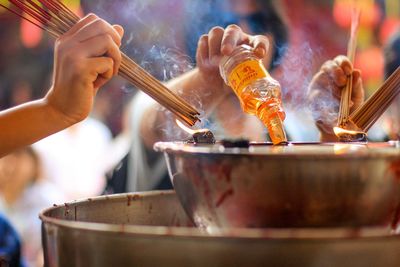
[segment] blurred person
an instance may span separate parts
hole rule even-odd
[[[53,83],[46,96],[39,100],[29,102],[7,110],[0,112],[0,157],[19,148],[33,143],[43,138],[68,127],[82,120],[88,116],[93,104],[93,99],[99,88],[117,73],[121,60],[120,46],[123,33],[122,27],[118,25],[111,26],[106,22],[91,13],[81,20],[56,41],[53,79]]]
[[[105,175],[108,170],[107,158],[111,157],[110,145],[111,147],[112,136],[108,127],[102,121],[89,117],[84,120],[60,132],[54,134],[34,144],[34,148],[37,150],[43,161],[43,174],[45,178],[53,182],[63,193],[65,197],[64,201],[100,195],[103,191],[106,181]]]
[[[266,139],[266,131],[260,122],[255,117],[244,114],[241,110],[240,105],[232,90],[227,87],[219,74],[218,65],[221,58],[221,40],[225,30],[221,27],[215,27],[210,30],[211,26],[220,25],[225,27],[231,24],[236,23],[255,34],[266,34],[266,36],[253,36],[246,34],[237,26],[231,26],[226,31],[234,36],[229,37],[229,45],[224,48],[224,55],[228,55],[238,44],[247,43],[260,47],[259,51],[262,55],[268,69],[275,67],[282,55],[287,38],[287,30],[276,5],[273,1],[260,1],[254,0],[238,1],[232,0],[230,1],[198,1],[187,3],[189,10],[196,10],[196,16],[189,13],[190,19],[185,25],[187,26],[185,39],[189,54],[192,55],[191,49],[197,46],[197,53],[196,57],[197,67],[168,82],[167,87],[179,93],[191,102],[201,103],[201,108],[207,116],[221,124],[223,129],[221,135],[233,137],[246,136],[252,140],[261,141]],[[124,164],[116,170],[114,179],[119,179],[110,183],[119,185],[118,190],[107,190],[111,192],[136,191],[171,188],[164,160],[161,154],[153,151],[153,144],[157,141],[163,140],[184,138],[180,129],[176,129],[174,120],[171,116],[167,118],[163,109],[142,92],[138,92],[131,103],[129,113],[129,125],[131,136],[131,147],[129,155],[123,160]],[[208,35],[199,36],[209,31]],[[125,185],[124,191],[120,186]]]
[[[42,266],[43,262],[42,258],[41,235],[41,224],[38,215],[42,210],[50,206],[54,203],[59,203],[64,199],[56,187],[41,178],[41,165],[40,160],[36,152],[30,146],[16,151],[0,159],[0,212],[4,214],[11,222],[22,239],[22,254],[28,265],[29,266]]]
[[[219,75],[218,65],[222,55],[230,55],[225,48],[218,51],[222,44],[215,40],[223,36],[225,31],[235,32],[236,36],[241,36],[235,41],[234,46],[253,41],[255,37],[244,33],[244,29],[251,34],[265,34],[268,45],[265,52],[264,63],[270,71],[279,66],[287,38],[287,31],[278,3],[271,1],[220,1],[214,5],[209,5],[210,10],[201,9],[201,3],[195,10],[204,15],[195,21],[203,22],[207,27],[218,21],[217,25],[222,25],[226,22],[239,24],[240,28],[233,26],[229,29],[213,28],[207,35],[200,38],[197,46],[190,46],[190,37],[199,32],[199,23],[187,23],[189,30],[187,39],[188,47],[197,47],[197,67],[179,77],[168,82],[167,86],[180,93],[191,102],[200,103],[203,111],[215,124],[202,125],[209,128],[217,124],[222,131],[218,133],[218,137],[244,137],[254,141],[266,141],[266,129],[254,116],[247,116],[242,112],[238,101],[232,90],[226,87]],[[165,111],[140,91],[133,101],[130,113],[130,128],[132,132],[132,142],[130,154],[124,161],[129,166],[123,166],[115,172],[121,175],[128,174],[129,179],[119,177],[122,181],[115,184],[126,186],[125,191],[135,191],[170,188],[169,179],[166,173],[166,167],[162,155],[153,151],[153,145],[155,141],[185,139],[180,130],[176,128],[171,116],[165,115]],[[304,113],[298,110],[287,111],[287,117],[285,127],[291,140],[298,140],[303,135],[311,136],[316,141],[318,137],[318,130],[314,127],[312,118],[303,118]],[[363,92],[362,83],[356,83],[353,98],[355,109],[360,103],[359,98]],[[346,67],[346,71],[358,73],[347,59],[343,59],[338,68]],[[221,13],[220,2],[231,3],[230,12]],[[332,91],[336,94],[340,87],[336,85],[328,88],[318,88],[318,92]],[[330,102],[335,103],[339,98],[330,94]],[[301,64],[302,55],[298,55],[297,64]],[[324,109],[324,105],[318,106],[320,114]],[[327,137],[321,134],[321,141]],[[333,126],[332,121],[328,121],[329,125]],[[219,18],[213,21],[214,16]]]

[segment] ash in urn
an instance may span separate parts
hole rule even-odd
[[[223,139],[220,144],[226,148],[249,148],[250,144],[249,140],[245,139]]]
[[[215,144],[216,141],[214,136],[212,132],[208,130],[203,130],[205,131],[198,131],[193,134],[191,140],[188,140],[188,142],[198,144]]]

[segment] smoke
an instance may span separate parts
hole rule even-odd
[[[292,129],[293,137],[297,140],[306,140],[311,141],[318,137],[318,131],[313,127],[315,123],[326,132],[332,132],[332,125],[336,125],[337,118],[337,114],[339,107],[339,101],[332,93],[333,91],[331,79],[325,75],[320,75],[318,84],[313,78],[318,73],[323,62],[329,59],[325,50],[318,42],[307,41],[311,33],[303,28],[301,33],[293,33],[292,39],[289,46],[279,49],[286,49],[286,54],[282,59],[275,73],[271,74],[281,83],[282,89],[282,97],[284,109],[288,114],[287,128]],[[303,126],[308,124],[308,128]]]
[[[208,28],[215,26],[215,18],[211,19],[204,15],[213,12],[215,1],[192,1],[174,0],[170,1],[124,0],[119,2],[105,1],[96,4],[96,13],[101,13],[110,18],[110,22],[115,21],[125,27],[125,34],[122,49],[127,55],[131,57],[145,69],[161,81],[165,82],[178,76],[194,68],[195,64],[193,60],[194,52],[197,46],[198,37]],[[295,45],[276,47],[280,53],[286,53],[272,75],[282,84],[282,96],[284,103],[284,107],[294,111],[300,110],[311,113],[317,119],[332,118],[336,117],[337,101],[331,95],[327,94],[322,97],[313,105],[309,105],[307,91],[313,76],[318,70],[323,59],[324,50],[306,41],[310,33],[300,35],[301,42],[297,39]],[[198,94],[198,88],[194,88],[189,92],[178,91],[186,100],[204,114],[202,99]],[[160,126],[165,133],[176,140],[175,117],[168,111],[161,107],[160,111],[164,112],[168,120]],[[202,122],[195,126],[208,128],[214,131],[218,131],[220,126],[212,120],[202,118]],[[128,85],[121,89],[125,92],[130,92],[134,89]],[[334,111],[328,113],[321,111],[327,108]],[[238,113],[231,116],[241,116],[242,111],[238,109]],[[189,18],[191,23],[181,23]],[[118,14],[118,17],[110,17],[114,14]]]
[[[286,49],[286,55],[282,60],[278,71],[277,78],[281,84],[282,88],[282,97],[284,101],[286,101],[285,105],[295,110],[307,108],[307,103],[306,103],[308,87],[316,71],[315,65],[315,61],[320,58],[322,53],[321,49],[313,48],[307,41],[297,46],[290,46],[286,48],[280,48],[282,49]]]
[[[194,68],[194,62],[192,62],[191,58],[184,53],[180,50],[176,48],[172,48],[163,46],[159,46],[153,45],[150,49],[145,55],[141,61],[140,65],[145,69],[150,72],[164,82],[177,77],[190,70]]]

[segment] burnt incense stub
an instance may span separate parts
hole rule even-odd
[[[339,127],[334,127],[333,129],[336,136],[339,138],[340,142],[366,142],[367,140],[367,135],[365,132],[358,129],[356,130],[350,130]],[[354,126],[353,124],[353,128],[355,128]]]
[[[216,141],[214,136],[212,132],[208,130],[204,131],[201,131],[197,132],[192,135],[193,141],[194,143],[207,144],[214,144]]]
[[[338,137],[341,143],[342,142],[366,142],[367,140],[367,134],[363,132],[358,132],[354,134],[345,133],[339,134]]]

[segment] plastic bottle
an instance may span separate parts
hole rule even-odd
[[[262,62],[255,54],[253,48],[247,45],[241,45],[232,52],[231,56],[223,58],[220,64],[220,73],[226,84],[231,87],[239,99],[243,110],[249,114],[256,115],[264,124],[267,128],[273,144],[279,144],[287,142],[286,134],[284,130],[283,123],[285,117],[285,113],[282,107],[281,96],[281,91],[280,84],[269,75]]]

